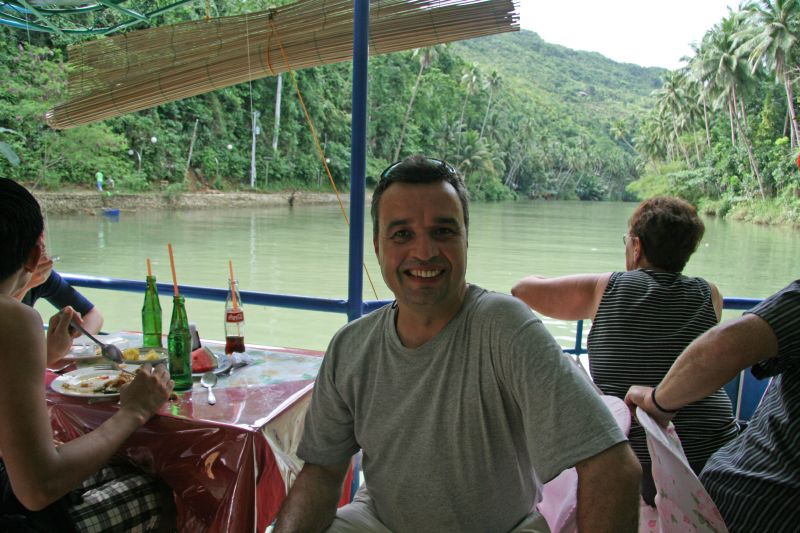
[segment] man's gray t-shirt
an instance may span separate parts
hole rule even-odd
[[[365,479],[380,520],[393,531],[509,531],[531,511],[540,498],[540,486],[571,466],[626,439],[592,387],[525,304],[510,296],[489,292],[473,285],[469,287],[462,309],[438,335],[416,350],[403,347],[395,329],[396,308],[389,305],[343,327],[331,341],[318,376],[298,455],[306,462],[323,465],[341,464],[362,448]]]

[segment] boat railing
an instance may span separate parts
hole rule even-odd
[[[339,313],[348,315],[352,313],[351,305],[347,299],[338,299],[280,294],[256,291],[240,291],[242,299],[250,305],[258,305],[282,308]],[[757,406],[766,387],[768,380],[756,380],[750,372],[744,371],[724,387],[731,398],[737,417],[741,420],[748,420]],[[132,292],[143,294],[147,284],[143,281],[61,273],[62,277],[72,285],[86,288]],[[183,297],[224,302],[227,296],[227,288],[221,288],[187,285],[180,285],[179,290]],[[748,310],[757,304],[762,300],[750,298],[724,298],[723,310]],[[587,352],[583,344],[584,321],[578,319],[574,347],[564,347],[565,352],[579,356]],[[361,314],[368,313],[390,302],[390,300],[361,301]],[[157,287],[162,294],[169,294],[173,289],[172,284],[158,283]]]

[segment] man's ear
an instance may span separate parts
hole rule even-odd
[[[42,247],[37,241],[37,244],[33,246],[29,252],[27,257],[23,265],[23,269],[28,272],[34,272],[43,253]]]
[[[379,256],[379,240],[377,235],[376,234],[373,238],[373,245],[376,256]]]

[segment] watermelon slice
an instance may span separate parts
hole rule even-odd
[[[202,373],[210,371],[217,367],[216,359],[212,352],[207,348],[201,347],[191,353],[192,359],[192,373]]]

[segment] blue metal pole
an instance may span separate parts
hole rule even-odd
[[[348,295],[348,321],[355,320],[363,314],[364,210],[365,200],[366,149],[367,135],[367,79],[369,20],[369,0],[354,0],[354,26],[352,80],[351,170],[349,256]]]
[[[583,320],[578,320],[577,323],[576,335],[575,348],[575,354],[579,356],[582,352],[582,340]]]

